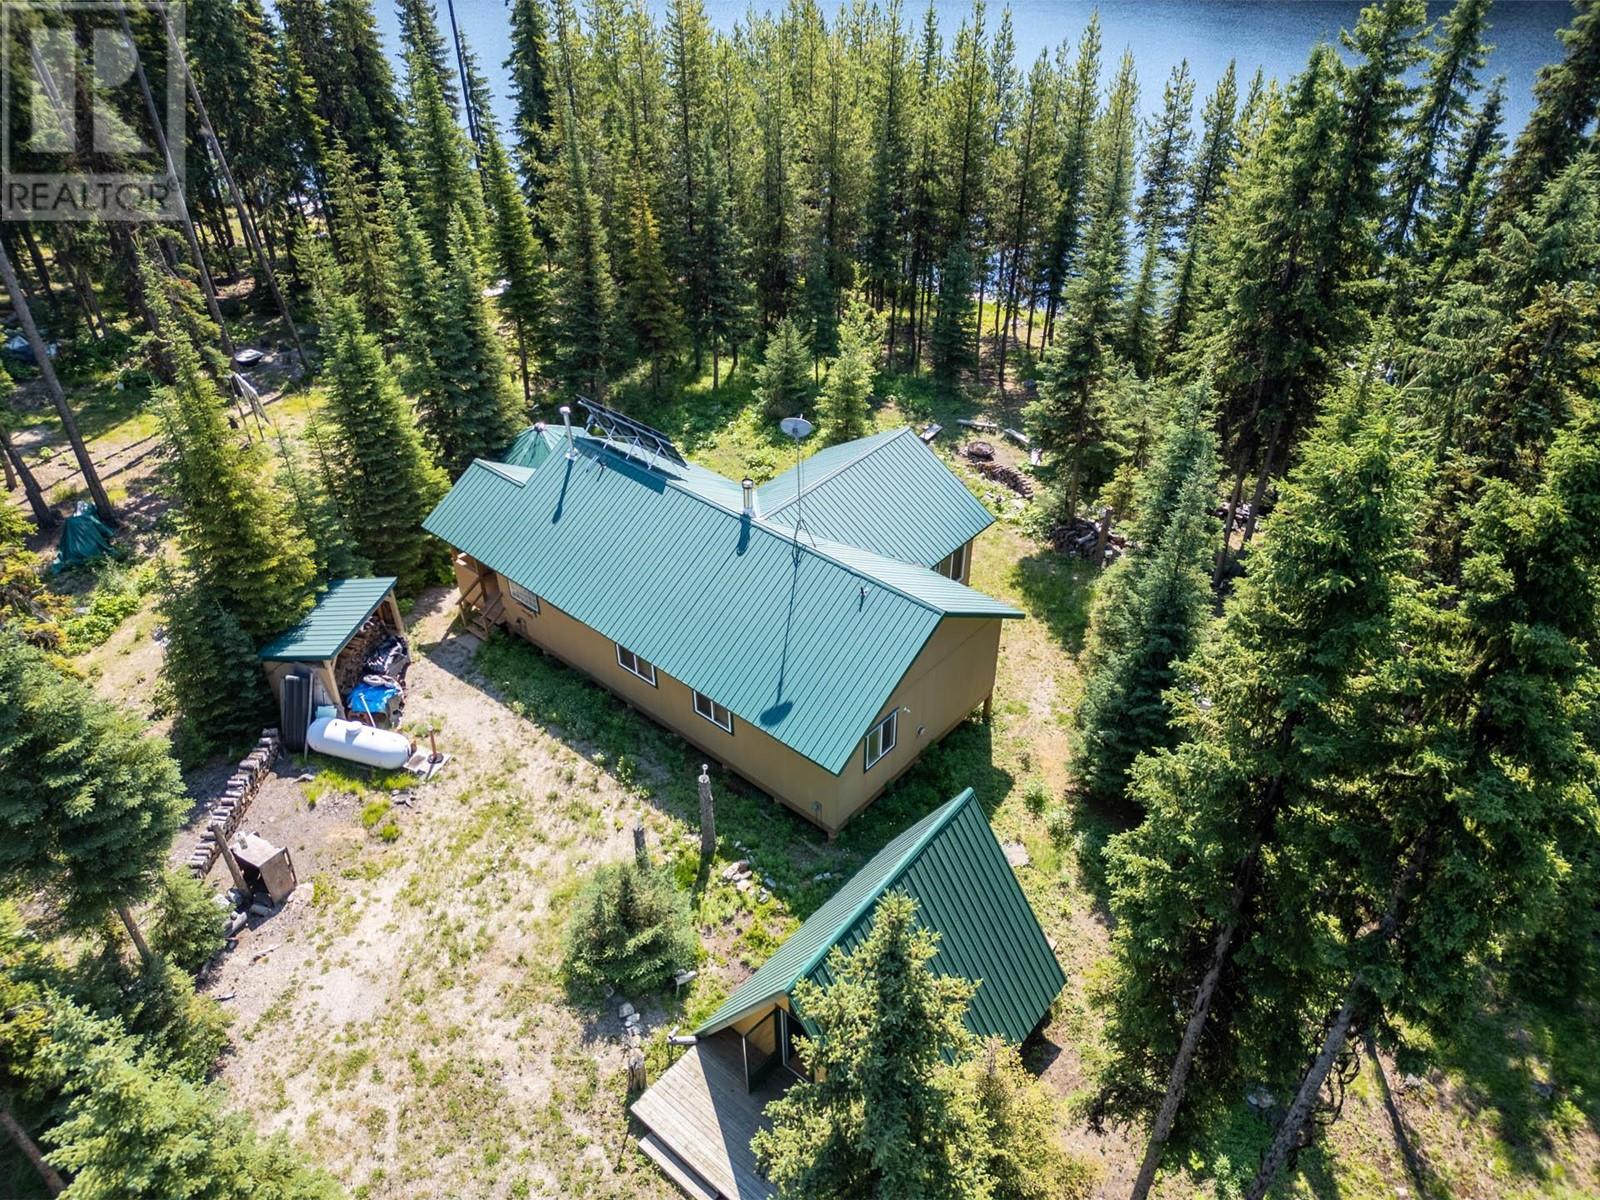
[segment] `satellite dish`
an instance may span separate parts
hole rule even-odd
[[[798,442],[809,436],[814,430],[814,425],[802,416],[784,417],[780,422],[780,428],[783,433]]]

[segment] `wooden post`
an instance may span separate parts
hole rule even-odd
[[[992,716],[992,702],[993,694],[991,691],[985,698],[983,702],[981,719],[984,724],[990,724]]]
[[[630,1094],[644,1091],[648,1083],[643,1050],[635,1046],[628,1049],[626,1055],[627,1088]]]
[[[707,764],[703,763],[698,781],[701,833],[701,856],[702,870],[708,870],[714,859],[717,841],[715,827],[714,799],[711,791]]]
[[[646,831],[642,822],[636,822],[633,827],[634,852],[636,864],[642,869],[648,867],[649,862],[646,844]]]
[[[1105,551],[1108,539],[1112,512],[1111,507],[1104,507],[1101,512],[1100,526],[1096,543],[1095,558],[1096,569],[1102,569],[1105,564]]]
[[[227,837],[223,822],[217,820],[209,826],[217,838],[220,854],[237,888],[247,897],[251,894],[251,889],[247,886],[241,870],[227,842]]]

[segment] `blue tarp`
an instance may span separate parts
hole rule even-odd
[[[364,712],[373,715],[387,715],[392,701],[400,696],[400,689],[389,685],[379,685],[362,683],[356,686],[350,693],[347,706],[351,712],[358,713]]]

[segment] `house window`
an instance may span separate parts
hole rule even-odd
[[[869,769],[878,761],[895,748],[897,737],[897,723],[898,709],[891,712],[869,731],[865,740],[865,762],[864,769]]]
[[[936,565],[933,569],[937,572],[959,582],[966,574],[968,546],[963,544]]]
[[[509,593],[514,602],[521,607],[534,615],[540,615],[540,606],[538,598],[534,593],[513,582],[507,581]]]
[[[652,686],[657,684],[655,668],[651,663],[616,643],[617,662],[625,670],[635,675]]]
[[[732,732],[732,715],[726,707],[697,691],[693,691],[693,705],[697,714],[728,732]]]

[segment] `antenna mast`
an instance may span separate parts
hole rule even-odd
[[[814,425],[803,417],[798,415],[780,420],[780,430],[795,442],[797,459],[796,472],[796,518],[793,538],[798,554],[798,541],[800,530],[804,526],[803,513],[803,462],[800,443],[814,431]],[[807,534],[815,547],[815,540],[808,527]]]

